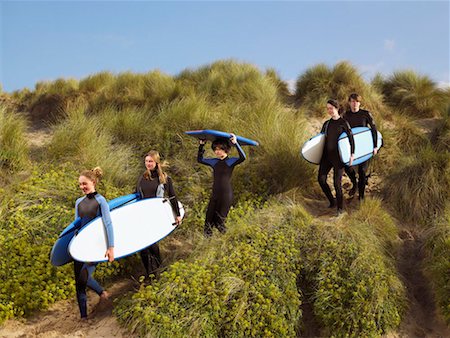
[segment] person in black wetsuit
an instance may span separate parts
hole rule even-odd
[[[239,158],[231,158],[227,156],[231,148],[228,139],[217,139],[212,142],[212,148],[217,158],[203,158],[204,150],[205,140],[199,140],[199,146],[197,159],[199,163],[207,165],[213,168],[213,183],[212,192],[207,209],[204,230],[205,236],[211,236],[213,227],[215,227],[223,234],[226,230],[225,221],[231,206],[233,199],[233,192],[231,184],[231,177],[235,166],[243,162],[246,158],[245,154],[238,142],[235,135],[231,134],[230,142],[236,146],[239,154]]]
[[[102,169],[98,167],[91,170],[86,170],[81,173],[79,177],[79,186],[85,195],[77,200],[75,204],[75,219],[81,218],[80,228],[98,216],[101,216],[106,230],[108,247],[105,255],[110,263],[114,260],[114,238],[110,214],[110,210],[106,200],[103,196],[97,193],[96,186],[102,175]],[[100,301],[108,299],[108,294],[98,283],[92,276],[97,264],[74,261],[74,269],[76,288],[76,293],[81,317],[83,320],[87,319],[87,301],[86,286],[95,291],[100,297]]]
[[[140,196],[142,198],[164,197],[166,191],[173,209],[173,210],[176,215],[176,223],[178,226],[181,222],[180,211],[171,178],[164,172],[163,168],[168,165],[164,162],[161,162],[159,151],[151,150],[145,157],[145,164],[146,170],[143,174],[139,176],[136,187],[136,191]],[[161,264],[161,260],[160,251],[158,243],[155,243],[150,246],[140,251],[141,259],[145,268],[147,277],[151,274],[156,274]]]
[[[325,145],[319,167],[318,177],[318,181],[322,189],[330,203],[329,207],[331,208],[337,206],[337,213],[338,215],[342,214],[343,210],[342,176],[344,172],[344,165],[340,159],[338,151],[338,140],[342,132],[346,132],[350,141],[351,151],[351,156],[349,165],[351,165],[354,159],[354,139],[350,127],[346,121],[339,116],[339,103],[335,100],[331,99],[327,101],[327,111],[331,118],[323,124],[321,132],[325,134]],[[336,195],[336,200],[332,195],[331,190],[327,182],[327,175],[333,167],[334,174],[333,178]]]
[[[348,101],[350,106],[350,110],[346,111],[343,117],[349,124],[351,128],[358,127],[366,127],[370,126],[373,140],[375,146],[373,150],[373,154],[376,155],[378,151],[377,142],[377,129],[371,113],[368,111],[360,108],[362,97],[356,93],[353,93],[349,96]],[[359,196],[360,200],[364,199],[365,188],[367,181],[366,173],[368,168],[370,159],[369,160],[358,165],[358,175],[359,183],[357,180],[355,168],[350,166],[344,168],[353,185],[348,195],[353,196],[358,188]]]

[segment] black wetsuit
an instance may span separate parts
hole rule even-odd
[[[376,146],[377,142],[377,129],[372,116],[370,112],[366,110],[361,109],[356,112],[353,112],[350,110],[345,113],[343,117],[349,124],[351,128],[358,127],[366,127],[370,126],[372,134],[373,141]],[[363,199],[367,180],[366,175],[370,159],[358,165],[358,172],[359,182],[357,182],[356,172],[354,167],[346,167],[345,170],[346,173],[349,177],[353,185],[352,190],[356,189],[358,185],[359,199]]]
[[[87,300],[86,287],[91,288],[100,296],[104,290],[92,276],[97,264],[74,261],[74,269],[77,299],[80,311],[81,318],[87,318]],[[95,192],[86,195],[86,196],[77,200],[76,207],[76,215],[81,218],[80,228],[96,217],[101,214],[99,201],[100,199],[104,205],[106,202],[102,196]],[[110,244],[110,239],[108,241]]]
[[[180,216],[180,212],[177,200],[171,179],[168,175],[165,184],[160,184],[160,182],[157,170],[154,170],[149,173],[151,173],[151,179],[146,179],[143,174],[139,177],[136,188],[136,192],[140,194],[141,198],[145,198],[164,197],[164,192],[167,190],[172,208],[177,216]],[[156,274],[161,264],[161,260],[160,251],[158,243],[155,243],[150,246],[140,251],[140,256],[146,271],[147,276],[151,274]]]
[[[208,206],[206,215],[204,231],[206,236],[212,236],[212,227],[216,227],[220,232],[224,233],[226,230],[225,221],[233,201],[233,192],[231,184],[231,177],[235,166],[243,162],[246,158],[245,153],[237,142],[236,147],[239,154],[239,158],[232,158],[226,157],[225,159],[221,160],[217,158],[204,158],[204,145],[200,144],[198,152],[198,162],[209,166],[213,168],[213,183],[212,192]]]
[[[325,122],[322,128],[321,132],[325,134],[325,144],[319,168],[318,179],[320,185],[323,191],[330,202],[330,206],[335,206],[335,201],[330,188],[327,183],[327,176],[332,167],[334,174],[333,179],[336,196],[338,210],[342,210],[343,206],[343,198],[341,181],[345,166],[340,159],[338,151],[338,140],[340,135],[344,132],[346,132],[349,138],[351,149],[351,154],[353,154],[355,149],[353,136],[349,125],[344,119],[340,118],[336,120],[331,119]]]

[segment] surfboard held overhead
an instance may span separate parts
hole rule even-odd
[[[227,132],[220,131],[214,130],[210,130],[206,129],[208,130],[197,130],[187,131],[185,132],[186,134],[196,138],[211,141],[213,141],[219,138],[224,138],[228,139],[231,138],[231,134]],[[236,135],[237,140],[240,145],[242,146],[246,145],[253,146],[258,146],[259,144],[258,142],[241,136]]]

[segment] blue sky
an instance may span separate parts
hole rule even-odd
[[[284,80],[292,82],[310,67],[323,62],[331,66],[340,61],[347,60],[357,67],[366,79],[370,80],[377,71],[389,76],[394,71],[409,69],[430,77],[440,84],[449,84],[449,30],[450,21],[449,1],[226,1],[179,2],[171,1],[10,1],[0,0],[0,82],[4,90],[8,92],[26,87],[33,89],[36,82],[67,78],[79,79],[104,70],[116,73],[125,71],[142,72],[158,69],[173,76],[187,68],[195,68],[222,59],[233,59],[254,64],[262,70],[273,67]]]

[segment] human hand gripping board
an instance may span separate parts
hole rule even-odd
[[[165,198],[156,197],[139,200],[115,209],[110,213],[114,235],[114,255],[116,260],[139,251],[157,242],[172,232],[176,227],[176,222],[174,213],[169,199]],[[106,261],[105,254],[107,247],[107,241],[106,232],[101,218],[97,218],[89,223],[75,235],[69,244],[69,253],[75,260],[83,262],[99,262]],[[184,208],[179,201],[180,217],[184,217]]]
[[[214,130],[210,130],[206,129],[208,130],[196,130],[188,131],[184,132],[188,135],[189,135],[198,139],[205,140],[213,141],[217,139],[225,138],[226,139],[230,139],[231,137],[231,133],[229,133],[221,131]],[[247,146],[245,145],[254,146],[258,146],[259,144],[258,142],[241,136],[236,135],[236,138],[238,142],[241,146]]]
[[[80,230],[80,217],[66,227],[61,233],[52,248],[50,255],[50,260],[53,266],[61,266],[73,261],[72,257],[70,255],[68,250],[68,246],[70,242],[74,236],[76,232]],[[108,203],[110,210],[113,210],[128,203],[132,203],[138,198],[138,194],[128,194],[130,195],[121,196],[110,201]]]
[[[367,127],[354,127],[352,131],[355,143],[355,157],[352,165],[358,165],[370,159],[373,155],[373,142],[371,129]],[[302,147],[300,152],[303,158],[309,162],[315,164],[320,164],[325,144],[325,133],[320,133],[307,140]],[[343,163],[348,166],[350,159],[350,143],[347,135],[345,132],[340,135],[338,143],[339,154]],[[381,133],[377,132],[378,136],[377,143],[379,149],[383,143]]]
[[[371,129],[367,127],[355,127],[351,129],[353,134],[355,145],[355,152],[353,161],[352,166],[360,164],[370,159],[373,155],[374,144]],[[341,160],[344,164],[348,166],[350,159],[350,153],[351,149],[347,134],[345,132],[340,135],[338,143],[338,147],[339,153]],[[383,144],[381,132],[377,131],[377,147],[380,148]]]

